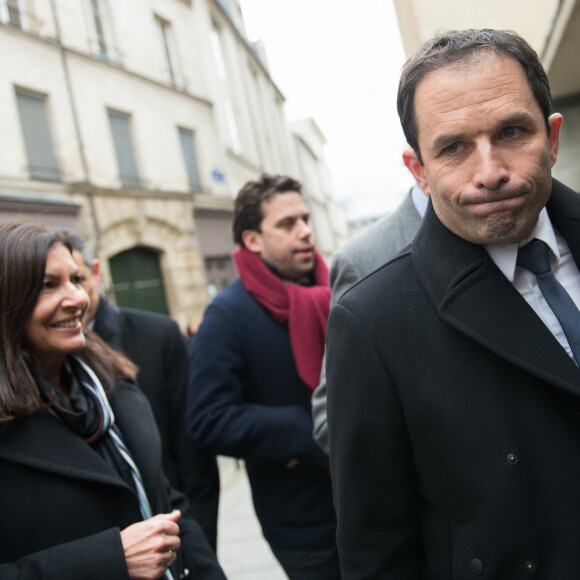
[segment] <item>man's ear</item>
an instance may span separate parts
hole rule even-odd
[[[560,113],[553,113],[548,120],[550,128],[549,139],[550,149],[551,167],[555,164],[557,158],[559,147],[559,142],[560,128],[562,124],[563,118]]]
[[[242,233],[242,241],[244,246],[250,251],[257,254],[261,254],[262,250],[262,238],[260,233],[254,230],[244,230]]]
[[[404,163],[415,179],[418,185],[426,195],[431,195],[425,174],[425,171],[416,154],[412,149],[405,149],[402,155]]]
[[[97,259],[93,259],[92,268],[91,268],[93,276],[98,286],[99,285],[100,285],[102,277],[101,272],[101,268],[100,261]]]

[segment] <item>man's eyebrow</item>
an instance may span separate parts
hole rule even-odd
[[[534,126],[535,122],[535,118],[524,110],[523,112],[519,112],[500,120],[497,125],[496,130],[506,127],[516,125],[522,125],[526,127]],[[436,137],[432,144],[432,147],[436,152],[456,142],[461,141],[465,138],[465,133],[458,133],[456,134],[444,134]]]
[[[276,221],[276,224],[280,224],[284,222],[291,221],[296,221],[300,219],[309,219],[310,215],[309,211],[298,215],[287,215],[282,217]]]
[[[437,151],[441,150],[450,145],[458,141],[462,141],[466,136],[462,133],[456,133],[458,134],[441,135],[436,138],[433,142],[431,146],[433,150]]]
[[[276,223],[281,223],[287,221],[295,221],[300,218],[299,217],[294,215],[286,215],[279,218]]]
[[[527,112],[523,112],[515,113],[515,114],[502,120],[500,124],[501,127],[516,125],[521,125],[530,126],[535,124],[535,118]]]

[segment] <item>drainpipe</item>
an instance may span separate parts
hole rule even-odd
[[[52,10],[56,33],[56,39],[59,46],[67,94],[70,104],[74,127],[79,149],[84,176],[83,182],[89,186],[90,182],[89,169],[77,111],[69,68],[67,60],[66,50],[63,44],[60,26],[56,7],[55,0],[50,0],[50,5]],[[88,200],[95,233],[94,255],[99,257],[101,232],[96,213],[94,195],[89,189],[86,193]]]

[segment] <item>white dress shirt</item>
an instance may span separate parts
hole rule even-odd
[[[424,217],[428,204],[429,198],[419,187],[416,183],[411,190],[411,196],[413,204],[419,215],[422,219]]]
[[[566,242],[554,228],[549,218],[546,208],[543,208],[539,215],[537,223],[530,236],[519,244],[487,245],[485,248],[493,261],[501,271],[532,308],[567,352],[573,358],[572,352],[561,326],[557,318],[546,301],[538,285],[536,277],[533,273],[516,265],[518,249],[533,239],[538,238],[545,242],[549,248],[551,268],[556,278],[566,290],[576,305],[580,310],[580,274],[572,255]]]

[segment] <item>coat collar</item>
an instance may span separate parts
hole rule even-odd
[[[123,350],[121,342],[120,323],[120,316],[119,309],[108,301],[102,294],[99,299],[99,304],[95,316],[93,328],[94,332],[104,340],[111,346],[119,350]]]
[[[55,416],[46,409],[24,418],[17,419],[0,426],[0,458],[9,461],[72,478],[101,483],[130,489],[100,455],[67,427]],[[120,429],[136,463],[139,467],[145,486],[150,497],[157,484],[158,474],[158,467],[161,463],[161,451],[159,438],[155,436],[156,431],[153,417],[144,397],[133,384],[120,383],[111,398],[111,405]]]
[[[125,485],[112,468],[79,437],[75,434],[54,415],[47,410],[43,410],[26,417],[11,421],[0,428],[0,458],[34,468],[55,473],[67,477],[98,482],[113,485]]]
[[[422,226],[413,243],[411,251],[417,274],[426,293],[442,319],[457,330],[511,363],[580,397],[580,371],[550,332],[508,280],[500,272],[483,247],[463,240],[442,225],[430,204]],[[554,180],[550,199],[547,208],[554,225],[567,241],[577,264],[580,264],[580,215],[578,194]]]

